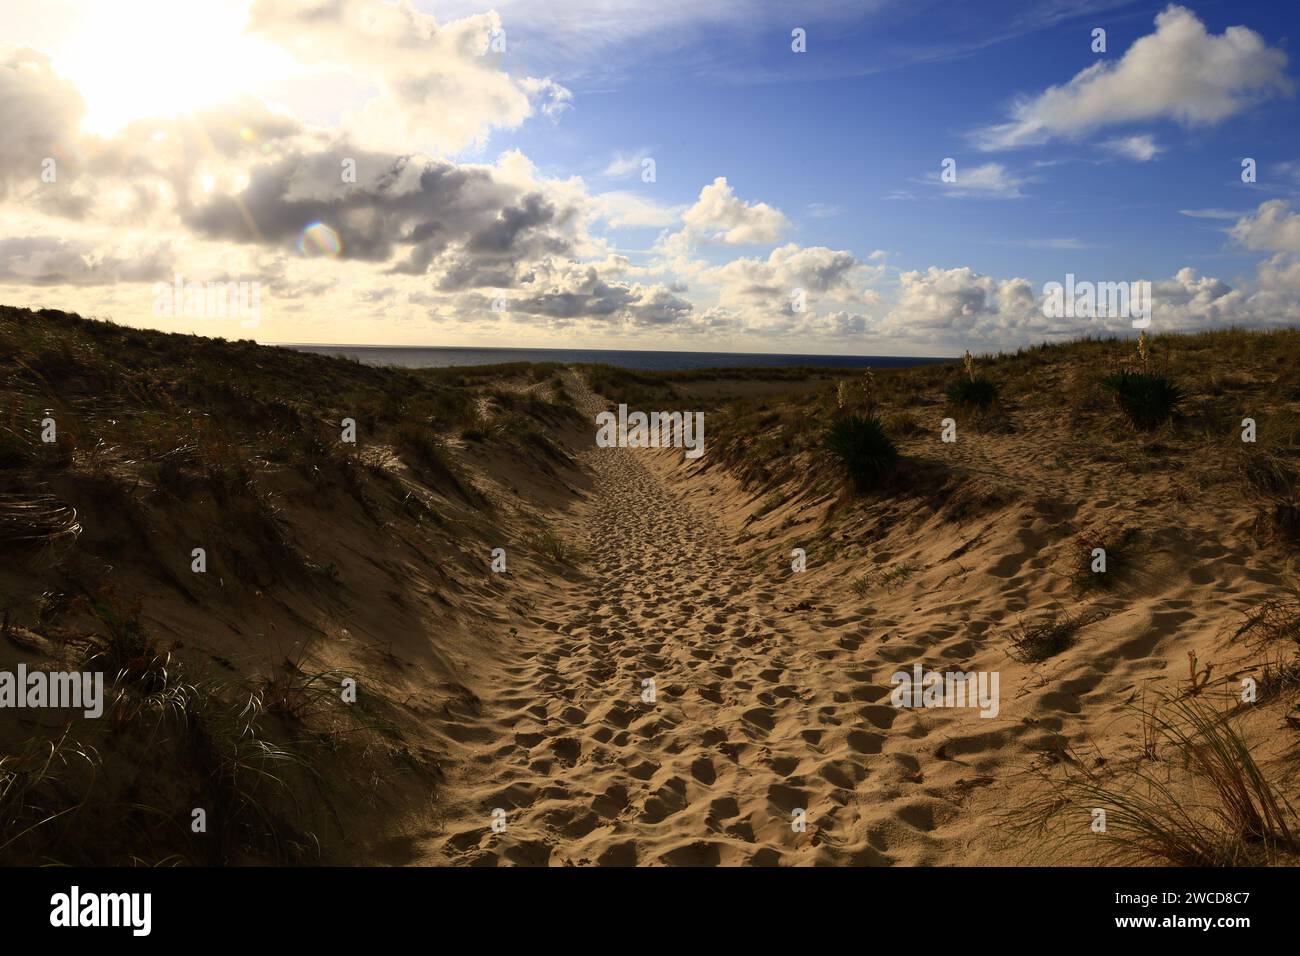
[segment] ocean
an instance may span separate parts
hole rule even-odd
[[[952,361],[956,358],[810,355],[791,354],[574,349],[530,349],[455,347],[406,347],[327,345],[285,345],[300,351],[353,358],[366,364],[412,368],[428,368],[520,362],[551,363],[601,363],[635,370],[674,371],[721,367],[736,368],[806,366],[832,368],[892,368]]]

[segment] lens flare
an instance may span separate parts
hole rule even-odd
[[[332,258],[338,257],[342,250],[342,244],[336,231],[323,223],[316,222],[307,226],[302,232],[297,242],[297,250],[305,256],[316,257],[324,256]]]

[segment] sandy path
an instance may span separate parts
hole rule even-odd
[[[666,451],[591,448],[582,463],[594,478],[594,492],[562,529],[584,552],[582,580],[556,582],[495,679],[499,687],[478,689],[482,710],[459,715],[466,751],[449,776],[439,832],[426,834],[421,862],[467,864],[868,864],[937,862],[967,842],[956,832],[948,840],[932,832],[954,816],[971,786],[991,783],[956,764],[940,789],[922,786],[936,741],[923,739],[960,715],[945,713],[937,721],[902,713],[889,704],[887,675],[905,654],[868,644],[865,615],[800,600],[788,569],[756,566],[752,545],[743,550],[708,510],[667,479]],[[601,407],[574,383],[586,413]],[[505,811],[503,833],[492,830],[492,812]],[[807,813],[803,831],[792,826],[799,809]],[[654,681],[654,702],[642,697]]]
[[[594,493],[566,531],[583,549],[585,580],[559,591],[535,615],[536,631],[519,634],[518,662],[504,667],[500,691],[484,696],[477,760],[454,786],[464,787],[465,816],[450,822],[439,853],[447,862],[495,862],[495,856],[519,863],[774,862],[809,837],[791,830],[791,812],[806,801],[789,779],[800,759],[782,753],[779,744],[813,722],[797,675],[815,663],[786,636],[772,589],[754,589],[754,576],[718,525],[644,466],[641,450],[592,448],[582,463],[595,477]],[[506,810],[506,833],[491,832],[491,810]],[[596,399],[584,393],[584,404],[596,411]]]

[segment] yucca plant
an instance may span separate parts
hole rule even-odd
[[[1117,405],[1132,425],[1139,430],[1153,431],[1171,419],[1184,397],[1182,389],[1168,378],[1158,373],[1126,370],[1122,370],[1102,380],[1101,385],[1114,394]]]
[[[966,351],[963,359],[966,375],[952,383],[947,390],[948,401],[954,406],[984,409],[992,406],[997,399],[998,391],[997,385],[985,376],[975,374],[974,362],[970,352]]]
[[[867,418],[876,417],[879,399],[877,386],[874,375],[868,367],[856,387],[850,380],[842,379],[837,382],[837,407],[840,414],[858,414]]]
[[[1185,397],[1183,390],[1166,375],[1155,370],[1152,365],[1149,341],[1144,330],[1138,338],[1138,360],[1135,367],[1121,369],[1101,381],[1102,387],[1113,393],[1119,409],[1136,429],[1152,432],[1170,420]]]
[[[824,444],[828,451],[842,463],[858,490],[866,490],[879,484],[892,470],[898,458],[897,448],[886,432],[879,418],[848,415],[836,421],[826,436]]]

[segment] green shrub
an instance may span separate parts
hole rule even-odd
[[[1166,376],[1154,372],[1121,370],[1102,380],[1102,386],[1114,394],[1118,406],[1134,427],[1140,430],[1151,431],[1170,420],[1184,397],[1182,389]]]
[[[825,438],[825,448],[843,464],[858,490],[864,490],[875,486],[892,471],[898,457],[896,446],[886,432],[879,418],[865,418],[857,416],[847,416],[836,421]]]
[[[998,389],[995,383],[983,376],[961,378],[953,382],[946,391],[948,401],[955,406],[962,407],[989,408],[998,398]]]

